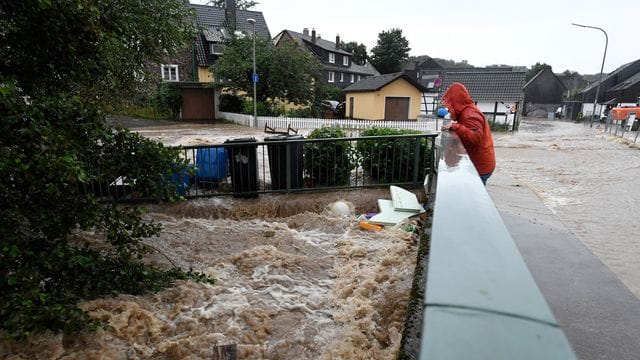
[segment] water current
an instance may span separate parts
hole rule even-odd
[[[598,257],[640,299],[640,219],[640,138],[638,144],[633,143],[635,132],[625,134],[624,138],[604,130],[604,124],[595,124],[594,128],[570,122],[526,119],[523,123],[519,132],[512,134],[494,134],[497,160],[497,172],[509,175],[535,192],[543,202],[564,224],[567,228],[580,238],[590,251]]]
[[[0,357],[10,359],[212,359],[217,346],[236,344],[238,359],[394,359],[399,348],[417,253],[418,234],[406,230],[406,223],[378,232],[359,230],[357,214],[377,211],[376,199],[390,199],[389,189],[299,195],[261,195],[258,199],[212,198],[165,205],[150,205],[146,218],[160,223],[165,227],[160,237],[145,240],[157,250],[147,260],[162,268],[169,268],[171,264],[200,271],[217,278],[216,285],[211,285],[182,281],[167,290],[141,296],[123,295],[83,302],[79,306],[93,317],[102,320],[108,325],[105,329],[68,336],[48,333],[32,335],[26,342],[9,344],[0,342]],[[265,136],[263,132],[232,125],[172,125],[159,127],[141,127],[133,130],[169,145],[219,143],[230,137]],[[332,211],[331,204],[339,200],[345,201],[351,211],[346,215]],[[418,228],[420,219],[411,219],[413,225]]]

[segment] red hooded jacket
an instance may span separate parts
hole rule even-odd
[[[447,107],[451,115],[451,118],[458,122],[451,125],[450,130],[455,131],[463,144],[472,162],[480,175],[491,174],[494,170],[496,165],[493,141],[490,126],[484,115],[475,105],[464,85],[460,83],[452,83],[443,96],[442,101],[443,105]]]

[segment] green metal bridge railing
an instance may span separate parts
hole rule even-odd
[[[423,321],[419,359],[574,359],[575,355],[516,247],[514,242],[457,136],[453,133],[444,133],[442,140],[441,154],[437,168],[437,180],[435,195],[423,308]]]

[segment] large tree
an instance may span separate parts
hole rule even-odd
[[[308,105],[322,99],[325,89],[321,66],[311,53],[302,49],[295,43],[286,43],[276,47],[267,40],[256,37],[256,71],[260,77],[256,87],[257,101],[262,102],[269,102],[277,99],[297,104]],[[252,74],[253,70],[252,55],[253,57],[252,43],[253,39],[249,35],[231,38],[225,45],[225,49],[223,54],[212,68],[215,80],[228,89],[239,91],[252,95],[253,91]]]
[[[113,203],[97,201],[92,190],[93,186],[109,186],[118,178],[135,185],[142,193],[157,199],[174,198],[175,190],[165,178],[185,166],[178,152],[126,131],[112,129],[105,125],[101,98],[111,94],[126,94],[137,86],[146,61],[162,59],[192,39],[192,18],[184,0],[65,0],[0,1],[0,174],[0,274],[0,337],[22,337],[34,331],[49,329],[70,331],[82,329],[92,322],[75,304],[79,301],[124,291],[134,293],[165,286],[173,280],[197,275],[177,269],[162,272],[139,261],[150,248],[142,241],[160,232],[160,225],[143,221],[138,207],[121,207]],[[97,249],[82,241],[81,230],[90,230],[104,246]]]
[[[352,61],[359,65],[364,65],[369,58],[365,44],[354,42],[356,41],[352,41],[346,43],[342,42],[341,46],[344,50],[352,53]]]
[[[384,74],[402,71],[402,63],[408,59],[410,49],[408,40],[402,35],[402,29],[392,29],[388,31],[382,31],[378,36],[377,45],[371,49],[371,63],[380,73]]]
[[[536,64],[532,66],[530,70],[528,70],[525,76],[525,82],[527,82],[531,79],[542,70],[547,69],[552,70],[551,66],[545,63],[541,63],[537,62]]]

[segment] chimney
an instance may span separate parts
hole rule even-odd
[[[340,49],[340,37],[338,33],[336,36],[335,47],[336,49]]]
[[[308,28],[304,28],[303,31],[303,35],[308,36],[309,36],[309,30]]]
[[[225,0],[225,17],[227,24],[227,26],[231,33],[235,32],[236,28],[236,1],[234,0]]]
[[[314,29],[312,29],[311,34],[311,41],[312,43],[316,43],[316,30]]]

